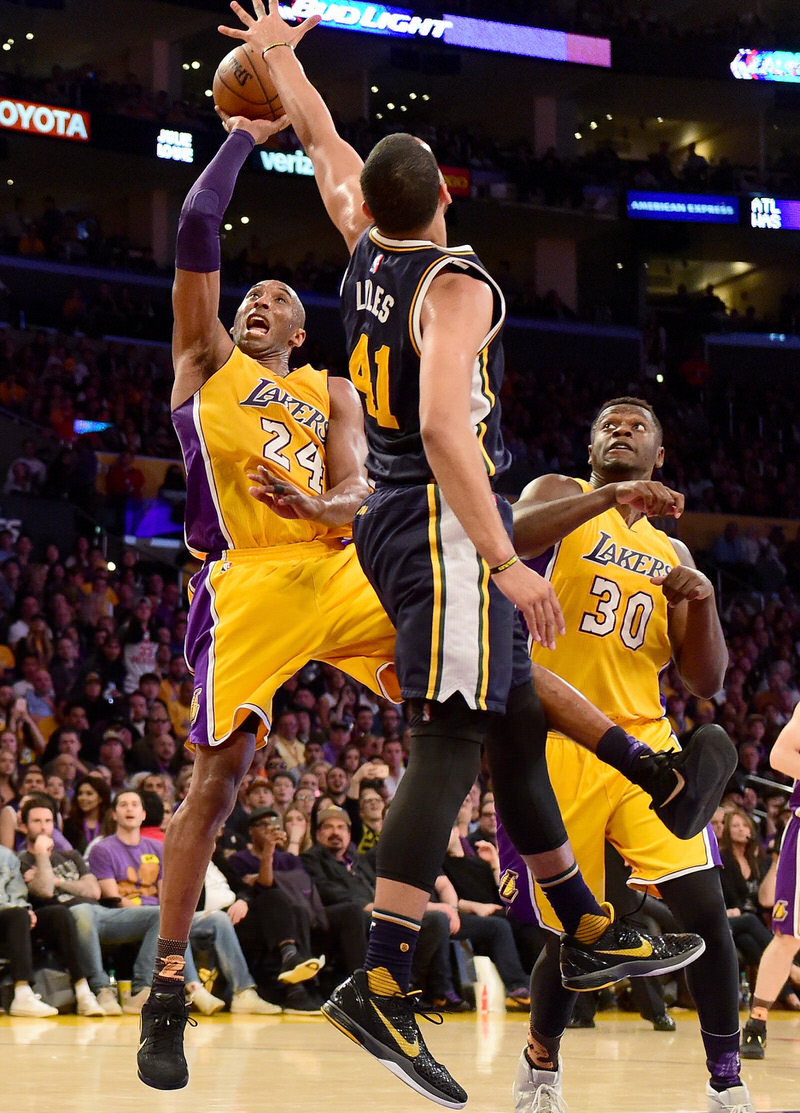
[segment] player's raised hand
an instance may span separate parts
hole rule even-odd
[[[267,506],[279,517],[289,520],[315,520],[319,511],[317,498],[309,495],[294,484],[285,473],[265,460],[255,471],[247,472],[247,477],[253,485],[248,488],[250,495]]]
[[[686,601],[691,602],[708,598],[713,595],[713,586],[709,578],[696,568],[683,565],[677,565],[671,569],[667,575],[651,577],[650,582],[655,586],[661,586],[670,608]]]
[[[616,505],[628,505],[649,517],[671,517],[678,518],[683,514],[685,500],[683,494],[672,490],[659,482],[651,480],[632,480],[613,484]]]
[[[289,126],[291,120],[284,114],[275,120],[263,119],[251,119],[241,116],[231,116],[215,104],[215,111],[220,118],[224,128],[229,134],[235,130],[242,130],[250,134],[257,145],[263,144],[274,135]]]
[[[249,45],[259,53],[277,43],[286,43],[293,47],[304,37],[306,33],[320,22],[321,15],[310,16],[297,26],[290,25],[281,17],[279,9],[279,0],[269,0],[268,11],[261,0],[253,0],[254,19],[236,0],[231,0],[230,7],[242,22],[244,28],[232,28],[220,25],[217,30],[228,37],[238,39]]]
[[[510,567],[492,576],[496,585],[518,608],[524,617],[532,639],[546,648],[555,649],[556,634],[564,634],[566,629],[560,605],[551,583],[517,559]]]

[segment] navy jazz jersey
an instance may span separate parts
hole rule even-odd
[[[445,248],[425,240],[395,240],[385,237],[373,226],[364,232],[357,243],[341,285],[340,298],[349,355],[349,374],[363,401],[368,445],[367,469],[376,484],[399,485],[427,484],[433,477],[424,452],[419,423],[419,376],[422,336],[420,320],[423,302],[433,280],[444,271],[461,271],[489,284],[494,296],[492,324],[475,361],[472,388],[472,421],[483,452],[488,475],[494,476],[506,470],[511,460],[501,436],[499,394],[503,376],[503,355],[500,337],[505,317],[505,305],[502,292],[469,246]]]

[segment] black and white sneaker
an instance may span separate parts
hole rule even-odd
[[[713,816],[727,784],[737,765],[737,751],[726,732],[716,724],[704,724],[693,733],[686,746],[681,751],[663,751],[641,759],[648,767],[644,775],[637,778],[637,782],[652,798],[651,808],[671,832],[681,839],[690,839],[704,829]]]
[[[657,975],[682,968],[698,958],[705,950],[705,942],[700,936],[692,934],[667,934],[651,938],[624,920],[613,919],[608,928],[595,943],[584,943],[569,935],[561,935],[560,966],[563,986],[575,991],[584,992],[604,988],[626,977]],[[613,909],[608,905],[603,906],[613,915]]]
[[[148,1086],[163,1090],[179,1089],[187,1085],[189,1078],[188,1068],[184,1054],[183,1041],[184,1030],[187,1023],[195,1027],[198,1022],[188,1015],[188,1007],[182,994],[152,992],[140,1011],[140,1042],[137,1053],[138,1078]]]
[[[432,1057],[419,1030],[415,1013],[419,1009],[417,993],[382,996],[370,992],[366,971],[358,969],[336,989],[322,1007],[323,1015],[346,1035],[371,1054],[397,1077],[423,1096],[450,1109],[462,1109],[467,1101],[467,1094],[443,1066]]]

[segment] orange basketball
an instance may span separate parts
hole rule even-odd
[[[238,46],[229,52],[221,61],[215,73],[212,86],[214,103],[231,116],[239,115],[251,119],[277,119],[285,114],[276,90],[270,78],[266,64],[260,56],[251,54],[244,46]]]

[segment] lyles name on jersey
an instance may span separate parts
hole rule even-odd
[[[383,287],[375,283],[370,279],[356,282],[355,289],[356,311],[368,311],[382,323],[386,322],[395,303],[393,296],[386,293]]]

